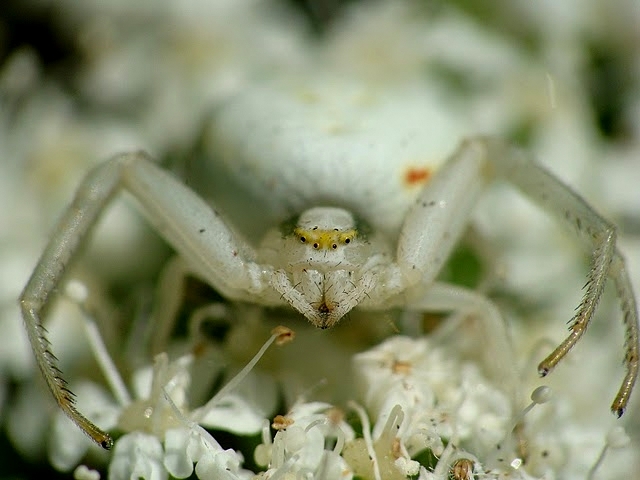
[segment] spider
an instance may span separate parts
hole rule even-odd
[[[389,309],[471,311],[484,318],[495,337],[494,351],[510,349],[508,339],[500,335],[500,317],[492,303],[474,291],[437,280],[437,276],[467,226],[480,195],[495,180],[507,181],[568,227],[592,252],[585,293],[570,324],[570,335],[538,365],[539,375],[546,376],[581,338],[593,316],[607,279],[611,278],[619,295],[625,328],[625,377],[610,409],[621,417],[628,403],[638,372],[638,320],[636,303],[623,257],[616,247],[616,230],[578,195],[521,150],[493,137],[466,138],[450,156],[443,155],[443,145],[451,143],[446,121],[434,122],[428,113],[434,101],[426,92],[387,92],[379,96],[355,93],[351,87],[334,88],[335,96],[326,101],[322,95],[271,86],[249,88],[217,109],[208,136],[217,157],[203,164],[199,193],[159,166],[145,152],[122,153],[92,169],[80,185],[74,199],[58,223],[19,300],[29,339],[40,369],[59,406],[93,440],[108,450],[113,439],[78,412],[51,350],[42,325],[43,313],[79,246],[117,192],[124,190],[134,197],[145,216],[175,250],[180,260],[180,275],[192,274],[206,281],[228,299],[266,306],[289,305],[322,330],[333,326],[354,308],[369,310]],[[243,225],[265,223],[265,229],[241,232]],[[236,217],[236,222],[227,222],[217,207]]]

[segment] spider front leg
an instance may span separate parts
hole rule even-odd
[[[135,197],[147,218],[185,261],[193,271],[231,298],[242,299],[261,292],[268,286],[261,268],[252,262],[255,255],[251,247],[233,234],[217,214],[197,195],[178,180],[154,164],[147,154],[139,152],[118,156],[96,167],[85,177],[73,201],[58,223],[20,298],[20,303],[29,340],[39,366],[48,386],[61,409],[95,442],[108,450],[113,444],[112,438],[75,409],[74,398],[57,366],[57,360],[50,348],[41,320],[52,295],[61,282],[66,268],[73,258],[82,242],[117,192],[123,188]]]
[[[616,247],[616,228],[603,218],[577,194],[523,152],[491,138],[480,138],[471,142],[466,148],[478,149],[487,160],[494,174],[512,184],[550,214],[569,227],[591,252],[592,258],[591,267],[587,280],[585,293],[570,324],[570,334],[551,354],[540,363],[538,369],[541,376],[547,375],[580,339],[588,327],[604,289],[606,278],[612,278],[620,299],[625,329],[625,363],[627,372],[611,407],[612,412],[619,418],[624,412],[638,375],[639,326],[636,302],[623,257]]]
[[[458,184],[468,188],[473,203],[477,197],[479,188],[496,179],[502,179],[512,184],[546,211],[568,226],[592,253],[592,265],[587,280],[585,293],[570,324],[570,334],[539,366],[539,373],[543,376],[547,375],[580,339],[592,318],[608,277],[612,278],[620,298],[626,332],[625,343],[625,362],[627,372],[611,407],[612,412],[619,417],[623,414],[638,374],[638,318],[636,302],[623,258],[615,246],[616,236],[615,228],[594,211],[583,199],[523,152],[498,140],[487,138],[478,138],[465,141],[442,171],[452,185]],[[399,246],[408,261],[407,268],[442,266],[442,254],[451,251],[444,239],[460,234],[461,229],[457,214],[467,215],[470,208],[469,202],[452,195],[437,184],[432,194],[423,195],[409,214],[414,222],[426,230],[431,219],[435,219],[436,236],[427,243],[407,237]],[[450,227],[445,224],[447,210],[456,215]],[[436,210],[427,214],[419,213],[420,207],[426,209],[439,207],[441,211]],[[428,281],[433,274],[427,272],[425,277]],[[472,175],[478,176],[474,182]],[[456,181],[455,175],[461,176]]]
[[[402,295],[405,308],[411,310],[456,312],[477,317],[481,322],[486,338],[487,363],[491,365],[504,383],[509,386],[512,401],[515,408],[519,397],[516,389],[518,376],[512,343],[502,316],[494,304],[484,296],[466,288],[434,281],[467,227],[471,216],[480,196],[490,180],[486,175],[486,162],[471,149],[461,150],[445,163],[425,187],[407,214],[398,243],[397,262],[409,285]]]

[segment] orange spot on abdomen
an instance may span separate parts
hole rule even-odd
[[[430,178],[432,173],[430,169],[425,167],[409,167],[406,171],[404,175],[404,183],[409,187],[425,184]]]

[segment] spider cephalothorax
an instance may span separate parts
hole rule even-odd
[[[381,235],[372,234],[368,225],[345,209],[333,207],[314,207],[267,233],[258,250],[258,261],[273,268],[271,284],[279,296],[304,315],[317,327],[330,328],[353,308],[363,302],[378,285],[381,278],[380,266],[389,264],[392,259],[391,248]]]

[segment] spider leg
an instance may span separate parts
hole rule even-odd
[[[625,362],[627,373],[611,407],[612,412],[619,417],[623,414],[638,375],[638,334],[639,328],[636,302],[623,257],[616,247],[616,231],[614,226],[604,219],[576,193],[522,151],[493,138],[476,138],[463,143],[457,155],[462,155],[468,151],[475,151],[479,157],[485,160],[487,174],[507,181],[561,222],[569,227],[591,252],[591,268],[588,276],[584,295],[570,324],[570,334],[558,347],[539,364],[539,373],[544,377],[559,363],[582,336],[588,327],[603,291],[607,278],[612,278],[620,299],[625,329]]]
[[[154,356],[163,352],[171,335],[174,326],[184,297],[184,292],[188,276],[194,274],[181,256],[176,255],[167,262],[160,275],[156,289],[153,308],[150,318],[151,328],[149,332],[151,354]]]
[[[59,221],[41,257],[20,297],[20,303],[29,340],[44,378],[60,408],[94,441],[107,449],[114,443],[110,437],[75,409],[74,399],[57,365],[57,360],[50,347],[41,321],[52,294],[60,284],[67,266],[75,256],[79,247],[115,194],[122,189],[131,193],[141,206],[144,214],[192,269],[226,295],[239,299],[246,298],[267,288],[268,284],[260,267],[252,262],[255,255],[251,247],[232,233],[217,213],[192,191],[178,180],[157,166],[146,153],[138,152],[118,156],[99,165],[88,173],[78,190],[72,203]]]
[[[477,315],[483,325],[488,341],[487,352],[489,363],[511,389],[511,399],[515,407],[518,396],[516,390],[519,380],[512,343],[501,315],[493,303],[481,294],[462,287],[434,281],[467,227],[480,196],[492,179],[486,173],[486,162],[483,156],[477,154],[476,149],[466,148],[458,151],[441,167],[425,187],[407,214],[398,242],[397,263],[404,277],[405,290],[395,300],[409,310],[438,311],[449,311]]]
[[[584,295],[570,324],[570,334],[538,367],[539,373],[544,377],[560,362],[583,335],[592,318],[608,277],[613,280],[620,299],[626,332],[625,341],[625,363],[627,372],[611,407],[614,414],[622,416],[638,375],[639,326],[636,302],[623,258],[616,246],[616,232],[614,226],[605,220],[577,194],[519,149],[510,146],[499,140],[485,137],[479,137],[464,141],[459,148],[426,186],[408,213],[398,242],[397,261],[409,288],[421,283],[426,286],[433,282],[458,240],[482,191],[490,182],[500,179],[513,185],[547,212],[569,227],[593,255]]]
[[[472,149],[462,149],[457,152],[438,170],[436,174],[427,184],[407,213],[399,238],[396,256],[398,264],[406,278],[406,283],[410,286],[420,283],[426,286],[434,281],[467,227],[475,207],[482,193],[491,180],[485,173],[485,160]]]
[[[517,410],[520,398],[518,388],[520,377],[512,341],[506,324],[497,307],[485,296],[467,288],[443,282],[435,282],[426,286],[420,284],[405,294],[409,297],[404,307],[410,310],[449,312],[453,312],[476,317],[481,322],[483,338],[480,343],[484,344],[483,351],[491,371],[496,372],[501,384],[506,386],[510,395],[513,409]]]

